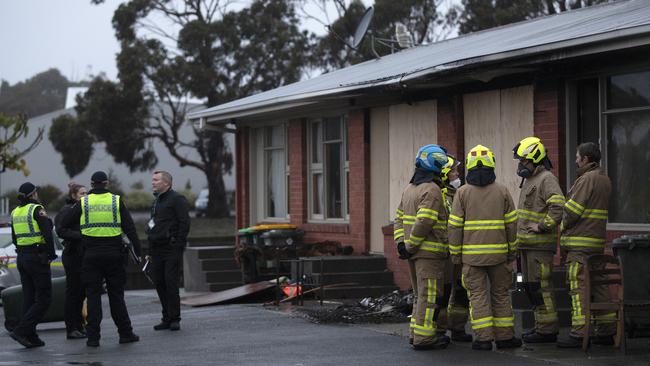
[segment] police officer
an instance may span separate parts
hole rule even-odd
[[[85,249],[82,266],[82,279],[86,288],[86,294],[88,303],[87,346],[92,347],[99,347],[100,325],[102,318],[102,306],[101,302],[102,284],[105,279],[113,321],[118,328],[119,338],[119,343],[130,343],[139,341],[139,337],[133,333],[131,323],[124,299],[124,287],[126,283],[126,272],[127,250],[122,241],[121,234],[125,233],[133,245],[136,255],[140,257],[140,244],[131,215],[122,201],[120,196],[107,191],[108,177],[104,171],[96,171],[91,178],[91,190],[72,209],[71,214],[65,217],[62,223],[64,227],[72,227],[79,222],[82,239],[82,243]]]
[[[189,210],[189,205],[186,198],[172,189],[172,177],[170,173],[165,171],[155,171],[152,177],[152,188],[156,197],[151,210],[151,219],[148,226],[148,237],[152,259],[153,275],[156,288],[162,307],[162,322],[154,326],[154,330],[163,330],[168,329],[175,331],[180,329],[180,321],[179,270],[190,227]]]
[[[52,226],[44,208],[38,201],[38,187],[28,181],[20,186],[18,195],[19,205],[11,212],[12,222],[12,237],[17,249],[17,267],[20,274],[23,291],[23,314],[19,323],[9,335],[27,349],[46,345],[36,334],[36,327],[45,314],[50,305],[52,288],[51,279],[50,262],[57,257],[54,248],[52,234]]]
[[[72,182],[69,185],[69,193],[66,200],[66,204],[55,217],[55,224],[59,238],[63,239],[64,250],[63,251],[62,260],[66,276],[66,286],[64,308],[64,319],[66,326],[67,339],[83,339],[87,337],[85,329],[83,325],[82,310],[85,297],[85,290],[82,281],[81,275],[83,255],[83,249],[81,241],[81,234],[78,224],[71,228],[66,228],[61,225],[63,218],[70,214],[74,206],[87,192],[85,186]]]

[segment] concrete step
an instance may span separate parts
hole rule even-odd
[[[393,279],[393,273],[389,271],[372,271],[370,272],[355,272],[327,273],[324,274],[320,273],[316,273],[312,275],[313,279],[323,284],[350,283],[355,283],[359,286],[365,285],[382,286],[389,286],[394,284]]]
[[[207,271],[224,271],[235,270],[240,271],[239,265],[234,259],[200,259],[200,266],[202,270]]]
[[[196,250],[198,255],[198,259],[230,259],[234,258],[234,254],[235,246],[211,246],[209,247],[205,247],[187,248],[189,249]]]
[[[304,262],[304,273],[309,274],[322,272],[329,273],[360,272],[383,271],[386,269],[386,259],[382,256],[325,256],[323,257],[315,257],[301,258]],[[297,261],[292,262],[292,273],[295,273],[297,266]],[[323,266],[321,270],[321,261]]]
[[[398,289],[398,286],[350,286],[326,289],[323,290],[325,299],[359,299],[371,296],[376,297],[386,294]],[[316,292],[317,296],[320,293]]]
[[[197,247],[220,246],[234,246],[236,240],[234,236],[217,236],[213,237],[208,237],[188,238],[188,247]]]
[[[510,291],[511,295],[512,303],[513,308],[518,309],[530,309],[532,305],[527,294],[523,291],[519,292],[514,289]],[[555,303],[557,308],[571,308],[571,301],[569,293],[567,288],[554,288],[554,295]]]
[[[209,271],[205,272],[205,278],[207,283],[212,284],[210,283],[229,282],[243,282],[242,273],[238,270],[234,271]]]
[[[515,329],[531,329],[535,326],[533,310],[514,309],[513,311],[515,316]],[[558,318],[560,327],[571,326],[571,308],[558,308]]]
[[[244,284],[241,282],[219,282],[217,283],[211,283],[207,285],[207,291],[214,292],[221,291],[229,289],[236,287],[242,286]]]

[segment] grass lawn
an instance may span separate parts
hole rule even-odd
[[[234,236],[236,232],[235,227],[235,221],[234,217],[215,219],[217,218],[200,218],[192,217],[189,238],[207,238],[227,236]],[[148,217],[141,217],[134,218],[138,236],[142,239],[146,239],[145,227],[148,221]]]

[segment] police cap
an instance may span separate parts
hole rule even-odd
[[[96,171],[91,177],[91,182],[94,183],[108,183],[108,177],[106,173],[102,171]]]
[[[36,186],[30,182],[24,182],[20,187],[18,191],[18,195],[24,197],[28,197],[35,193],[39,188],[40,187]]]

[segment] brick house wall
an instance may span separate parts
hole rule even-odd
[[[305,242],[338,241],[343,245],[351,245],[356,255],[369,251],[369,238],[370,214],[369,210],[370,184],[369,143],[369,123],[367,110],[350,110],[347,121],[348,131],[349,171],[349,223],[309,223],[308,202],[308,186],[307,119],[293,119],[288,121],[288,145],[289,183],[288,181],[290,223],[295,224],[305,232]],[[249,222],[250,212],[250,180],[248,163],[250,128],[242,128],[237,134],[237,156],[242,158],[236,160],[237,186],[236,200],[237,206],[237,229],[259,223]]]

